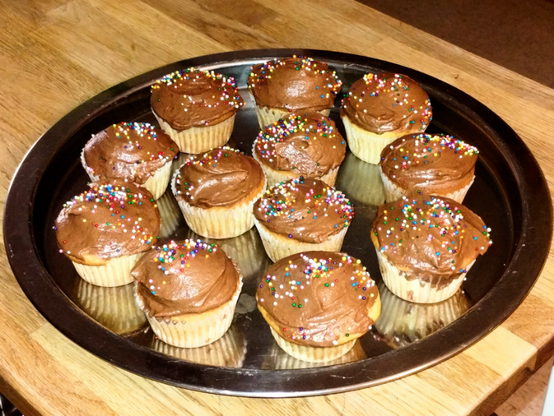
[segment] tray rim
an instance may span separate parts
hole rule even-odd
[[[388,62],[358,55],[320,50],[296,49],[255,49],[206,55],[172,63],[137,76],[110,88],[80,105],[58,121],[39,138],[29,150],[15,172],[8,191],[4,213],[4,243],[12,270],[25,294],[42,315],[68,338],[95,355],[115,365],[145,377],[193,390],[230,395],[253,397],[300,397],[343,392],[379,384],[412,374],[437,364],[457,354],[483,337],[504,321],[525,298],[538,278],[547,258],[552,236],[552,205],[548,185],[538,163],[526,145],[510,126],[487,107],[460,90],[438,79],[412,69]],[[170,372],[167,364],[168,356],[132,342],[106,329],[80,310],[57,286],[42,264],[35,244],[32,224],[33,203],[40,180],[49,162],[42,155],[43,147],[49,145],[52,156],[80,129],[75,124],[79,119],[84,126],[83,116],[91,120],[109,109],[112,104],[168,73],[191,66],[215,66],[219,64],[259,59],[290,56],[294,54],[309,56],[325,60],[348,62],[355,65],[390,68],[395,71],[426,80],[463,104],[474,118],[481,119],[487,127],[494,126],[493,131],[512,141],[506,151],[520,155],[515,160],[507,159],[512,170],[521,175],[515,175],[522,198],[522,229],[512,258],[500,280],[473,308],[451,325],[410,346],[357,362],[309,369],[287,370],[233,369],[209,366],[182,361],[177,364],[172,360],[172,366],[180,367]],[[266,386],[282,378],[295,377],[305,382],[316,376],[325,378],[328,385],[323,388],[304,390],[284,389],[280,391],[269,389],[253,392],[245,388],[258,382]],[[384,376],[374,379],[368,376],[381,361],[386,361],[392,353],[396,356]],[[463,329],[472,324],[471,318],[479,314],[480,330],[468,337]],[[517,296],[501,303],[497,292],[517,289]],[[526,275],[522,287],[514,287],[506,276],[510,275],[513,280],[518,273]],[[435,349],[442,352],[431,360],[426,359],[426,351]],[[540,234],[535,231],[542,220],[540,229],[544,230],[544,218],[549,232]],[[151,366],[169,371],[162,374],[152,374]],[[90,335],[74,335],[75,328]],[[349,377],[349,381],[346,385],[339,380]],[[122,351],[129,347],[134,354]],[[523,274],[520,270],[519,266],[526,266]],[[448,339],[448,346],[444,346],[443,339]]]

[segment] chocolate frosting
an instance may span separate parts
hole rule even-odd
[[[389,261],[403,272],[408,280],[420,279],[440,288],[463,274],[479,254],[484,254],[492,242],[490,238],[490,229],[484,224],[483,220],[469,209],[457,202],[447,198],[433,197],[420,191],[412,191],[398,200],[380,206],[371,229],[373,241],[377,248]]]
[[[144,311],[153,317],[161,318],[187,314],[202,313],[216,308],[230,301],[239,288],[240,280],[240,274],[233,263],[218,245],[204,243],[200,240],[184,240],[155,247],[143,256],[131,272],[132,276],[137,280],[137,295],[142,302]]]
[[[114,180],[110,182],[97,182],[89,184],[90,190],[82,193],[66,203],[55,221],[56,235],[60,251],[64,253],[72,260],[79,263],[99,265],[104,264],[112,258],[140,253],[149,250],[153,240],[155,244],[160,228],[160,215],[156,204],[150,193],[145,189],[136,185],[119,180]]]
[[[279,335],[290,342],[317,347],[333,347],[340,338],[352,335],[353,339],[367,332],[375,322],[367,315],[379,296],[377,286],[359,260],[342,253],[312,251],[293,255],[282,259],[268,268],[263,277],[257,290],[258,307],[264,309],[274,322],[273,329],[278,331]]]
[[[368,131],[378,134],[389,132],[408,134],[425,131],[432,119],[432,111],[430,99],[425,91],[413,80],[407,76],[393,73],[383,73],[377,74],[369,73],[352,85],[347,97],[343,100],[340,112],[341,116],[347,116],[351,122]]]
[[[419,134],[405,136],[396,140],[389,146],[385,147],[381,153],[380,167],[385,175],[394,183],[404,189],[416,188],[429,193],[436,193],[445,190],[452,190],[461,188],[469,184],[474,177],[475,164],[478,158],[478,149],[448,135],[437,135]]]
[[[181,198],[192,206],[204,208],[221,207],[229,207],[251,196],[254,191],[262,192],[265,181],[264,175],[260,166],[252,157],[244,155],[237,150],[227,147],[213,149],[205,154],[192,156],[180,169],[175,178],[175,187],[177,199]]]
[[[84,150],[84,156],[89,173],[99,176],[101,180],[108,178],[118,178],[127,179],[138,184],[143,184],[160,168],[173,160],[178,152],[178,145],[160,129],[146,123],[124,123],[114,124],[103,131],[93,136],[86,144]]]
[[[333,107],[336,95],[340,92],[342,83],[337,77],[335,72],[330,70],[327,64],[307,57],[299,56],[294,56],[289,58],[275,60],[253,66],[249,75],[248,82],[249,91],[254,97],[257,105],[261,107],[276,108],[292,111],[299,110],[323,110]]]
[[[277,185],[266,192],[254,205],[254,214],[260,223],[270,231],[300,241],[310,243],[321,243],[350,225],[354,214],[354,209],[350,202],[341,192],[317,179],[305,179],[301,177]]]
[[[293,171],[308,178],[320,177],[341,164],[345,157],[346,143],[338,131],[335,124],[331,119],[316,112],[307,112],[300,115],[293,114],[268,126],[259,134],[254,148],[258,158],[275,170],[288,171]]]
[[[192,68],[169,74],[157,81],[151,88],[151,106],[154,112],[174,129],[180,131],[195,127],[201,127],[218,124],[233,116],[245,104],[239,94],[234,78],[208,71],[202,71]]]

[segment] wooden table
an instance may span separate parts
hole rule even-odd
[[[239,49],[293,47],[335,50],[369,56],[408,66],[448,82],[478,99],[504,118],[521,136],[538,159],[553,190],[554,152],[551,145],[554,122],[554,91],[351,0],[342,1],[200,0],[117,0],[30,0],[23,2],[5,0],[0,19],[0,140],[4,148],[0,155],[0,201],[4,204],[10,180],[27,150],[42,133],[73,108],[107,88],[146,71],[184,58]],[[0,291],[0,389],[26,414],[92,415],[191,414],[322,414],[437,415],[488,414],[554,353],[554,257],[552,253],[532,293],[509,319],[481,341],[450,360],[418,374],[374,388],[323,397],[274,400],[227,397],[189,391],[150,381],[115,367],[78,347],[46,322],[25,297],[10,270],[2,244]]]

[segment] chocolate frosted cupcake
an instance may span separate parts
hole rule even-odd
[[[233,78],[208,71],[202,71],[192,68],[175,72],[160,79],[151,87],[151,105],[153,112],[162,128],[178,145],[181,152],[196,154],[224,145],[230,138],[233,128],[236,113],[244,104]]]
[[[81,161],[91,180],[96,181],[117,178],[128,180],[143,186],[157,199],[164,193],[169,182],[172,162],[179,150],[175,142],[161,130],[147,123],[129,123],[123,122],[109,127],[105,130],[93,136],[86,144],[81,155]]]
[[[377,287],[359,260],[342,253],[316,251],[296,254],[281,260],[268,268],[261,281],[256,294],[259,309],[268,324],[277,343],[284,351],[296,358],[313,362],[334,360],[350,351],[358,338],[366,333],[379,317],[381,305]]]
[[[461,203],[474,180],[475,165],[478,158],[478,149],[448,135],[437,135],[419,134],[405,136],[396,140],[382,151],[379,165],[380,173],[385,189],[386,201],[391,201],[399,198],[411,189],[417,189],[432,195],[447,197]]]
[[[151,249],[152,242],[156,241],[160,228],[160,215],[152,195],[146,190],[136,185],[117,180],[109,183],[89,183],[90,190],[79,195],[66,203],[55,221],[56,236],[60,249],[73,263],[79,275],[88,282],[95,285],[111,287],[127,284],[133,281],[130,271],[145,252]]]
[[[328,117],[336,96],[340,92],[342,83],[337,77],[335,72],[330,70],[327,64],[307,57],[299,56],[294,56],[289,58],[277,59],[253,66],[248,79],[248,88],[256,103],[256,112],[260,127],[260,129],[286,116],[291,112],[317,111]]]
[[[253,156],[261,165],[270,185],[302,176],[306,178],[319,178],[329,185],[334,186],[339,168],[345,157],[346,149],[346,143],[331,119],[316,112],[308,112],[300,114],[293,114],[267,126],[260,133],[254,143],[253,150]]]
[[[237,236],[246,232],[254,225],[254,217],[252,213],[253,204],[263,193],[266,181],[262,169],[254,159],[228,147],[223,147],[190,158],[176,173],[172,181],[172,189],[183,214],[188,225],[194,232],[204,237],[217,238],[228,238]]]
[[[408,301],[422,303],[433,303],[442,301],[454,295],[462,285],[465,275],[479,255],[485,253],[492,242],[490,238],[490,231],[479,216],[459,203],[447,198],[434,197],[422,192],[411,192],[397,200],[380,206],[371,229],[371,238],[376,250],[383,279],[388,288],[396,295]]]
[[[139,306],[145,313],[154,333],[164,342],[179,347],[198,347],[209,344],[222,337],[231,325],[234,311],[242,286],[242,277],[235,263],[215,244],[208,244],[197,241],[186,240],[179,242],[172,242],[149,251],[137,264],[131,273],[137,281],[136,298]]]
[[[407,76],[393,73],[383,73],[377,74],[369,73],[352,85],[347,97],[343,100],[340,112],[345,128],[349,147],[354,155],[366,162],[378,165],[382,149],[398,138],[411,133],[424,132],[432,118],[431,103],[427,94],[416,82]]]
[[[301,177],[274,186],[263,195],[254,205],[255,224],[261,238],[267,254],[274,261],[295,253],[312,250],[340,251],[347,229],[354,216],[354,209],[350,202],[341,192],[317,179],[305,179]]]

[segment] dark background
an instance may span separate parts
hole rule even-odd
[[[357,1],[482,57],[514,71],[549,87],[554,89],[554,1],[548,0],[357,0]]]

